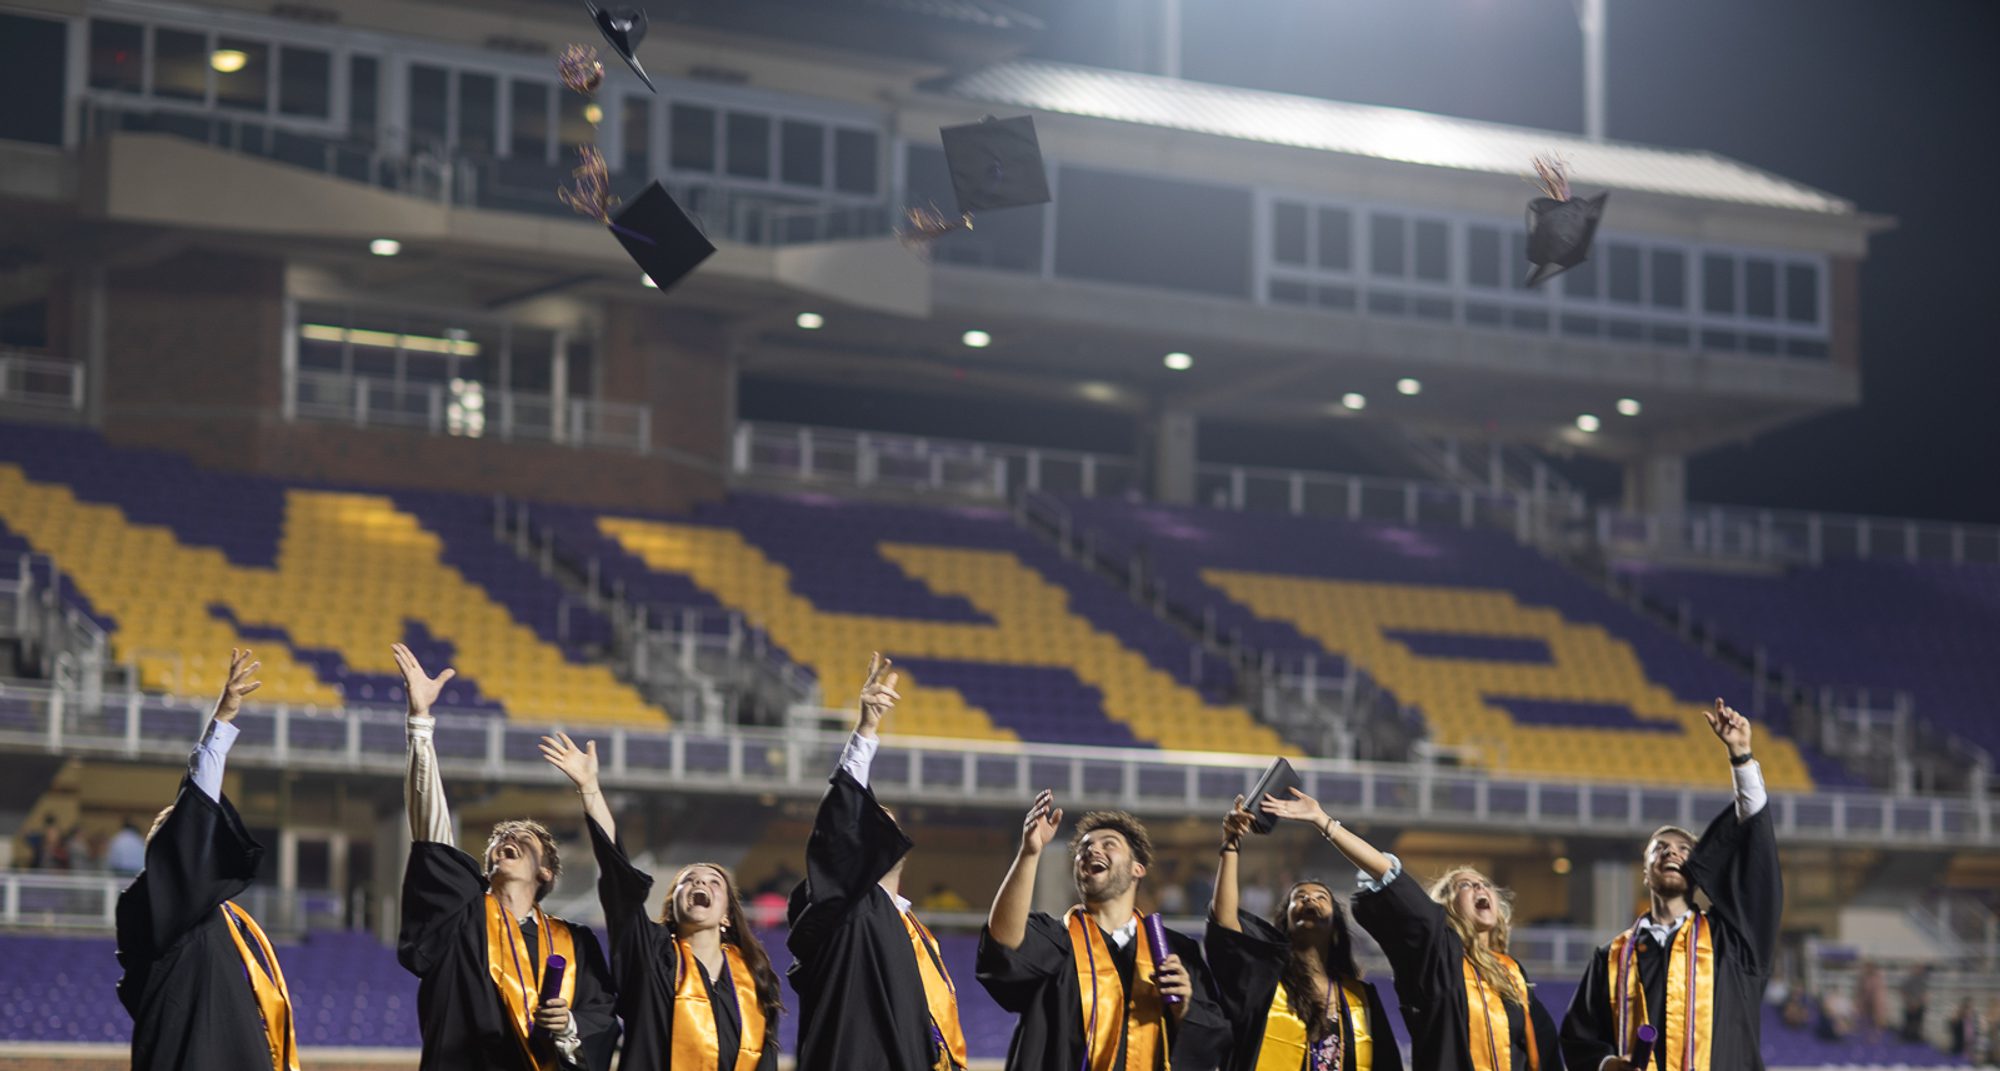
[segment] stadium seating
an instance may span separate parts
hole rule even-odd
[[[602,578],[644,604],[728,606],[746,613],[795,659],[819,675],[830,698],[858,685],[870,648],[878,646],[907,671],[900,727],[913,735],[1264,753],[1293,750],[1242,708],[1210,701],[1223,678],[1187,639],[1115,588],[1057,554],[997,510],[916,508],[803,496],[741,495],[680,520],[601,516],[588,511],[545,509],[537,519],[555,532],[559,554],[577,564],[595,557]]]
[[[1701,620],[1714,622],[1719,634],[1745,649],[1765,646],[1774,667],[1790,667],[1801,679],[1812,684],[1909,691],[1918,715],[1930,724],[2000,754],[2000,723],[1990,715],[1991,697],[2000,691],[2000,664],[1992,656],[1992,637],[2000,633],[2000,566],[1843,560],[1794,570],[1778,578],[1671,571],[1646,572],[1639,580],[1646,593],[1675,602],[1686,600]]]
[[[1351,661],[1403,702],[1418,708],[1438,743],[1473,750],[1476,762],[1517,772],[1664,784],[1715,781],[1715,746],[1697,708],[1717,696],[1741,699],[1748,682],[1563,568],[1497,532],[1078,500],[1065,503],[1079,527],[1093,530],[1108,553],[1140,556],[1164,583],[1169,600],[1195,613],[1211,612],[1224,630],[1239,630],[1253,649],[1316,652],[1333,664]],[[1758,753],[1773,787],[1794,789],[1853,783],[1838,765],[1803,754],[1788,740],[1759,741]]]
[[[0,524],[35,550],[53,555],[109,634],[116,658],[135,663],[146,688],[198,695],[217,689],[231,646],[253,646],[263,661],[264,701],[329,706],[346,702],[400,702],[401,694],[387,643],[401,638],[431,665],[453,664],[459,671],[441,706],[644,725],[662,725],[665,716],[588,655],[609,634],[605,620],[578,606],[563,614],[561,587],[529,567],[491,537],[489,501],[439,494],[370,494],[297,486],[270,479],[198,469],[176,454],[110,447],[92,432],[0,424]]]

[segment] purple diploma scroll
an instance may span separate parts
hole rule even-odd
[[[545,969],[538,997],[538,1006],[560,997],[565,976],[567,963],[563,956],[552,954],[547,957]],[[541,1035],[548,1033],[537,1024],[533,1029],[532,1034]]]
[[[1641,1068],[1647,1067],[1651,1065],[1654,1046],[1658,1039],[1658,1030],[1653,1026],[1649,1024],[1639,1026],[1636,1032],[1636,1042],[1629,1060],[1633,1066]]]
[[[1154,968],[1157,973],[1169,954],[1163,920],[1159,912],[1146,915],[1144,920]],[[1179,995],[1162,993],[1162,1003],[1169,1005],[1178,1004],[1182,999]]]

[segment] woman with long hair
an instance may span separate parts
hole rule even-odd
[[[1312,826],[1360,870],[1360,889],[1351,900],[1353,917],[1376,941],[1390,961],[1403,1017],[1412,1038],[1414,1071],[1562,1071],[1562,1060],[1554,1022],[1535,996],[1523,969],[1507,952],[1512,913],[1511,896],[1472,867],[1452,868],[1425,889],[1417,884],[1394,855],[1382,853],[1325,813],[1317,801],[1294,788],[1290,799],[1264,798],[1263,811]]]
[[[600,790],[595,741],[579,749],[565,733],[541,738],[543,756],[572,780],[581,796],[600,875],[599,892],[611,943],[612,973],[618,984],[617,1010],[626,1025],[620,1067],[703,1071],[776,1071],[778,1054],[779,980],[763,947],[749,926],[733,877],[719,864],[695,863],[680,868],[656,917],[647,911],[654,878],[631,864],[617,838],[615,821]]]
[[[1295,882],[1269,922],[1240,910],[1238,860],[1242,840],[1254,819],[1239,795],[1225,822],[1204,948],[1234,1034],[1225,1071],[1402,1071],[1401,1057],[1378,994],[1357,969],[1346,913],[1328,884],[1311,879]]]

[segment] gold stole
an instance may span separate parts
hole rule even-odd
[[[226,901],[220,906],[228,929],[245,967],[265,1028],[273,1068],[298,1071],[299,1067],[294,1023],[287,985],[277,958],[264,932],[250,915],[232,902]],[[246,930],[263,954],[262,964],[253,955],[244,937]]]
[[[538,905],[534,908],[540,947],[530,956],[518,924],[490,891],[485,895],[489,970],[524,1054],[533,1066],[543,1071],[553,1071],[558,1062],[552,1054],[546,1059],[539,1057],[529,1040],[540,998],[540,990],[548,955],[561,955],[567,964],[558,996],[573,1005],[577,974],[583,967],[576,960],[573,936],[567,923],[544,914]]]
[[[953,1071],[968,1067],[967,1052],[953,983],[944,968],[935,938],[911,912],[901,911],[905,926],[913,945],[932,1026],[941,1044],[937,1071]]]
[[[678,963],[674,996],[670,1068],[692,1071],[755,1071],[767,1040],[767,1022],[756,990],[755,981],[736,945],[724,942],[722,947],[742,1024],[738,1051],[727,1067],[723,1067],[714,1013],[702,967],[685,941],[676,940]]]
[[[1705,1071],[1710,1067],[1715,997],[1715,960],[1713,926],[1696,910],[1674,935],[1667,965],[1666,1026],[1656,1044],[1669,1071]],[[1610,999],[1616,1015],[1617,1052],[1622,1057],[1630,1055],[1638,1027],[1649,1021],[1644,986],[1637,983],[1632,951],[1638,923],[1633,928],[1613,938],[1608,950]]]
[[[1082,1015],[1087,1033],[1086,1071],[1114,1071],[1121,1037],[1125,1038],[1126,1071],[1171,1071],[1162,1005],[1157,987],[1151,984],[1154,969],[1149,936],[1142,922],[1135,933],[1134,993],[1128,997],[1108,945],[1096,923],[1081,905],[1069,912],[1068,927],[1079,985]]]
[[[1462,958],[1462,971],[1467,994],[1471,1064],[1476,1071],[1511,1071],[1511,1035],[1503,991],[1480,976],[1470,956]],[[1531,1006],[1522,1007],[1528,1066],[1532,1071],[1539,1071],[1539,1056]],[[1512,975],[1519,990],[1524,995],[1530,992],[1524,975],[1517,962],[1505,954],[1495,953],[1495,959]]]
[[[1253,1071],[1298,1071],[1305,1064],[1310,1034],[1308,1026],[1291,1008],[1287,988],[1281,983],[1277,989],[1267,1016],[1264,1035]],[[1341,981],[1340,991],[1346,1003],[1340,1027],[1352,1041],[1355,1056],[1353,1067],[1347,1071],[1372,1071],[1372,1034],[1368,1017],[1368,1003],[1359,981]]]

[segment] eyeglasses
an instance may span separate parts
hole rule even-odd
[[[1493,885],[1483,880],[1461,878],[1453,886],[1454,893],[1463,893],[1471,890],[1476,891],[1493,892]]]

